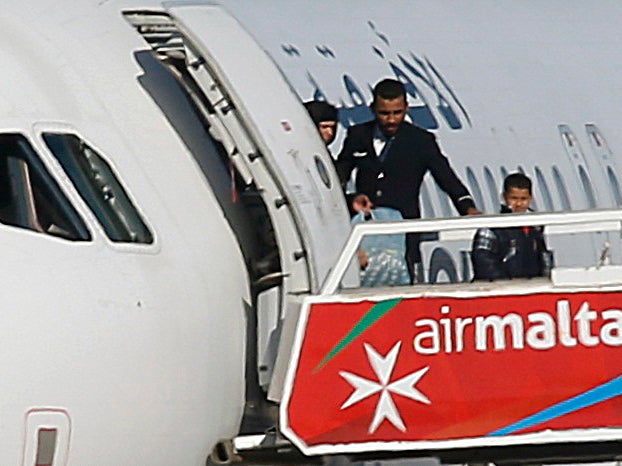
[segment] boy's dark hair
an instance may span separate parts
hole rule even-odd
[[[373,90],[373,96],[372,107],[374,106],[378,98],[386,99],[391,100],[401,97],[406,101],[406,92],[404,84],[397,80],[388,78],[383,80],[382,80],[376,84]]]
[[[331,121],[338,122],[338,112],[336,108],[332,105],[324,101],[314,100],[305,102],[304,105],[316,126],[318,126],[320,122],[327,121]]]
[[[521,173],[516,172],[509,175],[504,179],[503,187],[504,193],[508,193],[511,188],[524,189],[528,189],[530,195],[532,195],[532,183],[529,177]]]

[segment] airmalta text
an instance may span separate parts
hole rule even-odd
[[[593,347],[601,344],[614,347],[622,346],[622,310],[610,309],[599,311],[590,308],[589,302],[585,301],[573,311],[569,300],[557,300],[555,314],[540,310],[528,313],[523,316],[517,313],[467,317],[452,317],[450,306],[444,305],[440,307],[440,318],[434,319],[427,318],[415,320],[414,326],[418,329],[413,341],[415,351],[422,355],[432,355],[442,353],[461,353],[467,345],[471,345],[477,351],[488,351],[521,350],[527,348],[538,350],[548,350],[557,346],[572,347],[579,345],[586,347]]]

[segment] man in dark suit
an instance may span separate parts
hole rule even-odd
[[[352,199],[350,208],[355,212],[371,210],[375,206],[389,207],[400,211],[405,219],[420,218],[419,195],[424,175],[429,171],[440,188],[448,194],[461,216],[481,213],[476,207],[467,189],[458,178],[440,149],[433,134],[404,121],[408,109],[405,89],[402,83],[393,79],[385,79],[376,84],[373,93],[372,109],[376,120],[350,127],[336,163],[337,172],[343,185],[349,180],[352,170],[357,167],[355,184],[357,193]],[[407,238],[406,257],[413,280],[418,282],[417,272],[421,259],[418,235],[409,234]]]

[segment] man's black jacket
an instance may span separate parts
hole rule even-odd
[[[474,207],[473,201],[467,189],[458,178],[439,148],[434,135],[407,122],[402,123],[390,144],[383,163],[374,150],[373,139],[376,122],[372,121],[350,127],[342,150],[337,158],[336,167],[341,181],[344,185],[348,180],[354,168],[358,168],[355,181],[357,193],[367,194],[375,205],[393,208],[399,210],[404,218],[420,218],[419,195],[424,175],[429,171],[439,186],[448,194],[459,213],[464,215],[469,207]]]

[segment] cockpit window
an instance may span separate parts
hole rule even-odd
[[[141,218],[138,212],[109,165],[104,159],[82,140],[75,135],[63,133],[44,133],[43,138],[53,154],[58,160],[80,194],[99,220],[107,236],[114,242],[153,243],[153,236]]]
[[[75,241],[92,239],[85,225],[77,213],[43,165],[32,147],[25,137],[19,134],[1,134],[0,139],[0,222],[4,224],[27,229]]]

